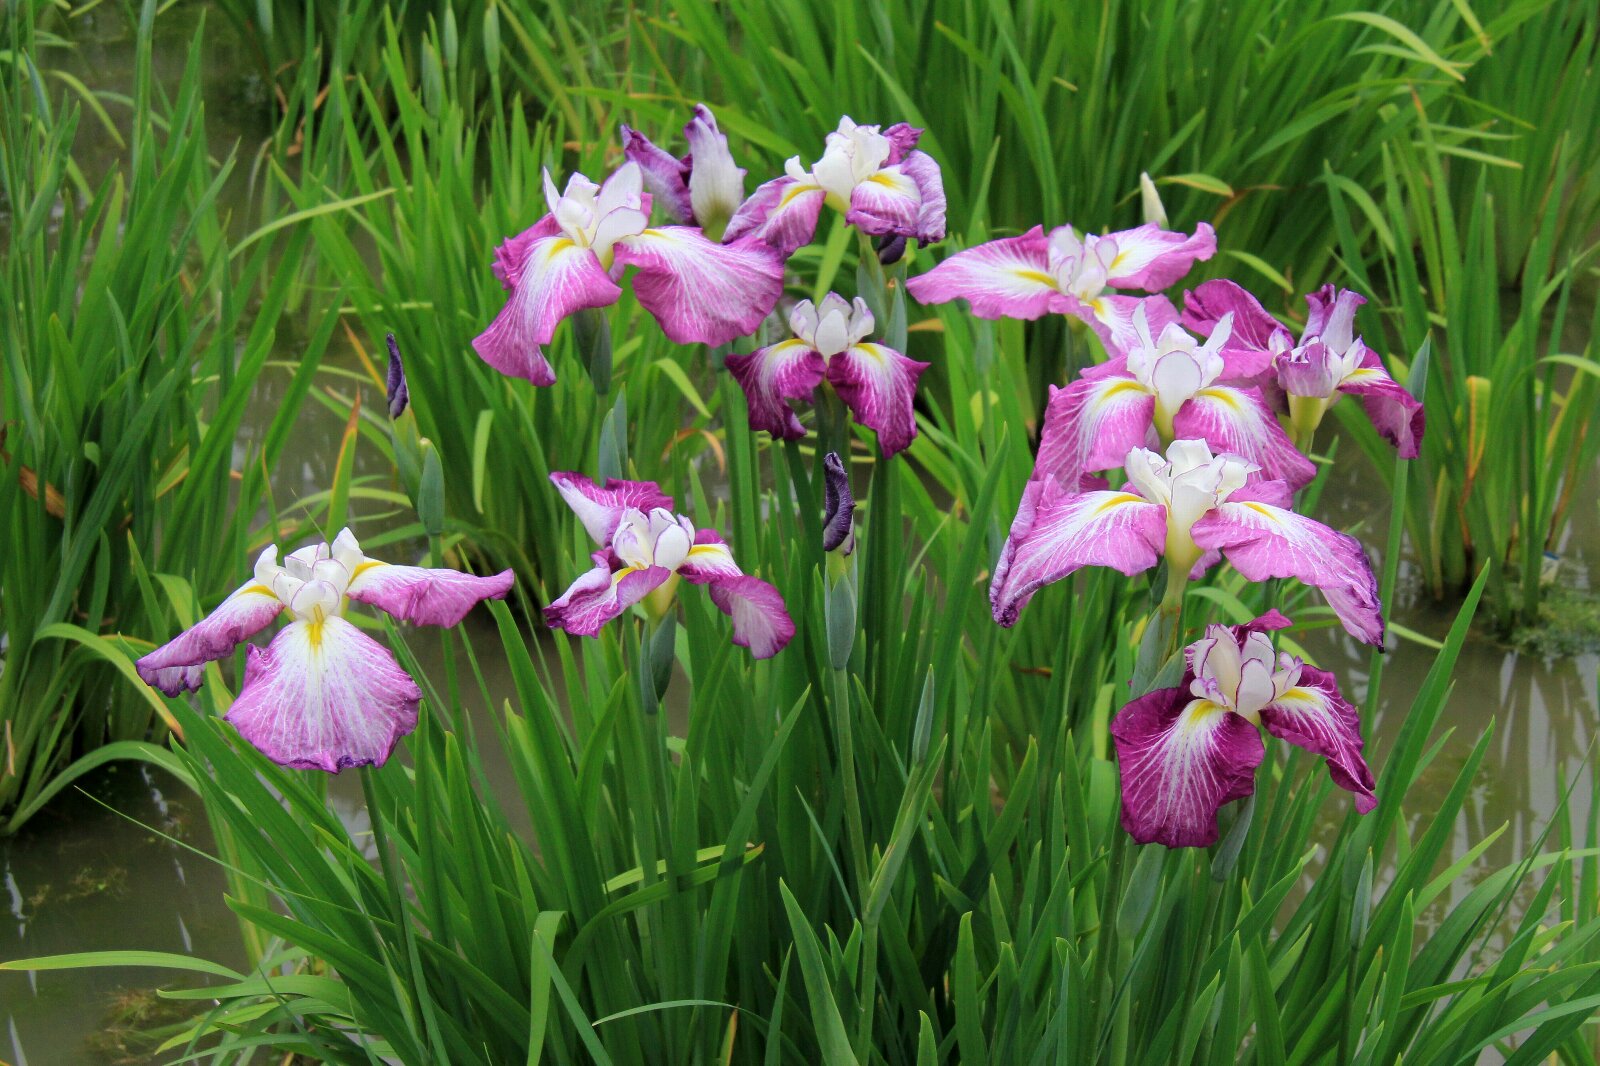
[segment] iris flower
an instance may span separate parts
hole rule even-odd
[[[1360,294],[1326,285],[1306,297],[1309,311],[1305,327],[1297,344],[1289,330],[1265,310],[1256,298],[1232,281],[1214,279],[1185,294],[1182,324],[1205,335],[1231,317],[1231,336],[1223,348],[1258,355],[1264,363],[1255,381],[1275,409],[1287,417],[1299,440],[1308,444],[1324,414],[1344,393],[1359,397],[1370,420],[1403,459],[1418,456],[1425,423],[1423,405],[1389,375],[1378,355],[1354,334],[1354,316],[1365,300]]]
[[[826,138],[824,154],[809,170],[803,166],[798,155],[787,160],[786,175],[762,184],[737,210],[727,228],[725,238],[759,237],[786,257],[812,240],[823,204],[845,212],[846,221],[869,235],[913,238],[923,245],[943,239],[946,222],[946,201],[938,163],[915,147],[923,131],[902,122],[884,129],[877,125],[858,125],[846,115]]]
[[[1297,490],[1314,478],[1317,468],[1294,447],[1258,388],[1222,383],[1251,377],[1264,366],[1266,355],[1228,349],[1229,319],[1221,319],[1204,345],[1174,322],[1153,339],[1142,307],[1133,315],[1133,340],[1126,354],[1089,369],[1065,388],[1050,388],[1035,476],[1049,474],[1074,489],[1088,473],[1122,466],[1131,449],[1164,446],[1176,439],[1204,439],[1216,453],[1232,454],[1258,466],[1263,479],[1282,480]]]
[[[1253,793],[1255,771],[1265,755],[1260,729],[1323,758],[1334,783],[1354,794],[1356,810],[1364,814],[1375,808],[1374,779],[1363,757],[1358,713],[1341,695],[1332,674],[1308,666],[1288,653],[1276,656],[1268,632],[1291,624],[1274,610],[1243,626],[1208,625],[1204,638],[1186,648],[1187,667],[1181,686],[1155,690],[1125,705],[1112,722],[1121,778],[1123,827],[1140,843],[1158,842],[1171,847],[1206,846],[1218,839],[1217,812],[1222,805]]]
[[[790,327],[794,337],[746,355],[728,355],[726,365],[747,396],[750,426],[784,439],[801,439],[806,432],[788,401],[810,399],[825,378],[848,407],[856,421],[876,431],[885,457],[891,456],[908,446],[917,434],[913,404],[917,381],[929,364],[915,361],[884,345],[863,341],[873,328],[874,319],[864,300],[858,297],[852,304],[830,291],[818,309],[809,299],[798,303],[790,314]]]
[[[1149,223],[1136,228],[1100,236],[1079,233],[1070,226],[1057,227],[1046,234],[1040,225],[1017,237],[994,240],[952,255],[930,271],[907,282],[910,293],[923,304],[945,303],[960,297],[968,300],[975,315],[985,318],[1037,319],[1047,313],[1065,313],[1079,318],[1096,330],[1112,356],[1125,351],[1136,339],[1132,318],[1142,299],[1115,290],[1161,291],[1183,277],[1196,261],[1209,260],[1216,250],[1213,228],[1202,222],[1191,237]],[[1157,333],[1178,314],[1165,297],[1157,297],[1145,308],[1151,330]]]
[[[601,550],[592,554],[594,568],[580,577],[545,612],[547,624],[579,636],[596,636],[602,626],[660,587],[670,593],[680,577],[707,586],[714,604],[732,619],[734,644],[749,648],[756,659],[771,658],[788,643],[796,631],[780,593],[771,584],[741,572],[728,546],[714,529],[695,529],[688,519],[671,511],[672,501],[655,483],[609,479],[601,486],[580,474],[559,472],[549,476]]]
[[[646,136],[623,124],[624,155],[641,168],[644,185],[654,197],[654,203],[679,223],[697,226],[712,240],[720,238],[733,214],[743,201],[746,170],[735,165],[725,136],[718,127],[713,113],[703,104],[696,104],[692,120],[683,128],[690,152],[679,159],[652,143]]]
[[[1283,481],[1247,483],[1256,466],[1231,455],[1215,455],[1203,440],[1177,440],[1162,455],[1135,447],[1126,457],[1127,488],[1074,493],[1053,478],[1036,478],[1028,484],[989,589],[993,614],[999,625],[1011,626],[1035,591],[1088,565],[1108,566],[1130,576],[1152,568],[1163,555],[1167,560],[1169,588],[1201,573],[1224,557],[1249,581],[1291,577],[1321,590],[1345,628],[1358,639],[1381,648],[1384,634],[1376,579],[1358,541],[1290,510],[1292,491]]]
[[[600,186],[575,173],[560,194],[546,169],[543,180],[549,213],[524,232],[505,241],[495,251],[494,272],[511,295],[491,325],[472,344],[484,361],[503,373],[549,386],[556,378],[542,351],[563,319],[577,311],[616,304],[623,292],[618,282],[626,265],[638,268],[631,281],[635,295],[674,343],[719,345],[753,332],[775,305],[783,289],[783,258],[758,239],[719,244],[692,226],[648,226],[649,198],[643,191],[639,164],[627,161]]]
[[[256,560],[254,576],[199,623],[135,663],[141,679],[171,696],[200,687],[205,663],[225,657],[287,609],[292,619],[265,648],[249,646],[243,686],[225,716],[245,739],[279,765],[336,772],[344,767],[383,764],[400,738],[415,729],[421,691],[388,651],[343,616],[349,600],[380,608],[400,620],[429,625],[455,625],[480,600],[505,597],[512,584],[511,570],[483,578],[450,570],[389,564],[366,556],[348,528],[332,541],[297,549],[279,565],[277,546],[269,546]]]

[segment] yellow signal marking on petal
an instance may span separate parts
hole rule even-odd
[[[1113,271],[1126,260],[1128,252],[1119,252],[1113,259],[1107,268],[1109,273]]]
[[[1384,376],[1379,370],[1369,367],[1356,369],[1344,377],[1339,385],[1357,385],[1378,382]]]
[[[629,575],[640,571],[641,568],[633,566],[626,566],[611,575],[613,587],[615,588],[620,582],[624,578]]]
[[[305,623],[307,640],[311,649],[315,651],[319,649],[323,639],[323,619],[319,613],[318,617]]]
[[[1099,515],[1126,504],[1148,502],[1141,497],[1132,493],[1122,492],[1102,502],[1096,507],[1095,514]]]
[[[1096,316],[1104,319],[1108,312],[1108,304],[1103,298],[1095,298],[1089,302],[1089,306]]]
[[[364,573],[376,567],[380,567],[388,564],[378,560],[367,559],[356,566],[351,575],[351,582],[353,582]]]
[[[778,209],[780,210],[788,206],[801,195],[807,192],[815,191],[820,187],[801,183],[798,183],[785,188],[780,198]]]
[[[1149,390],[1137,381],[1130,379],[1112,379],[1112,383],[1101,393],[1100,402],[1106,402],[1123,392],[1134,392],[1142,394],[1148,394]]]
[[[1197,698],[1191,701],[1180,714],[1177,724],[1185,735],[1210,726],[1219,714],[1228,713],[1228,708],[1206,699]]]
[[[1197,395],[1219,402],[1236,412],[1241,411],[1241,405],[1236,395],[1232,390],[1219,388],[1205,388],[1198,391]]]
[[[701,556],[709,555],[728,556],[729,554],[724,546],[720,545],[706,544],[704,545],[695,545],[691,547],[688,553],[688,558],[695,558],[698,552]]]
[[[1022,268],[1011,271],[1017,279],[1044,285],[1051,288],[1057,288],[1057,284],[1054,278],[1043,272],[1029,268]]]
[[[1274,512],[1267,506],[1259,503],[1246,501],[1243,506],[1259,514],[1268,521],[1275,525],[1281,525],[1280,520]]]
[[[239,596],[254,594],[276,597],[269,587],[260,583],[256,583],[242,589],[238,594]]]

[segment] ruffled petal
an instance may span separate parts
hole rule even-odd
[[[1231,498],[1194,522],[1191,532],[1195,543],[1202,548],[1215,548],[1250,581],[1263,581],[1271,578],[1292,577],[1323,592],[1347,631],[1363,642],[1382,648],[1384,631],[1377,581],[1360,544],[1354,538],[1277,505]]]
[[[1110,725],[1117,750],[1122,797],[1121,825],[1140,843],[1160,843],[1170,847],[1203,847],[1214,843],[1218,836],[1217,813],[1222,805],[1253,793],[1255,773],[1265,754],[1259,731],[1248,720],[1208,701],[1191,699],[1185,688],[1158,689],[1124,706]]]
[[[1388,374],[1377,354],[1368,348],[1363,357],[1362,366],[1340,384],[1339,391],[1359,397],[1369,418],[1382,437],[1397,449],[1399,457],[1409,459],[1418,457],[1425,427],[1425,415],[1422,403]]]
[[[1101,491],[1074,493],[1052,480],[1034,480],[1029,482],[991,583],[990,596],[994,619],[1002,626],[1011,627],[1035,591],[1083,567],[1091,565],[1108,566],[1130,576],[1155,566],[1166,540],[1166,509],[1131,492]]]
[[[1129,288],[1155,292],[1166,289],[1190,271],[1195,262],[1210,259],[1216,252],[1215,234],[1208,223],[1199,223],[1193,236],[1165,230],[1152,222],[1134,229],[1111,234],[1109,238],[1116,242],[1116,254],[1107,265],[1108,285],[1117,288]]]
[[[1266,480],[1282,480],[1297,490],[1310,482],[1316,476],[1316,465],[1297,450],[1257,389],[1214,386],[1199,390],[1178,409],[1173,422],[1175,439],[1204,439],[1214,454],[1232,454],[1257,465],[1261,470],[1254,476]]]
[[[513,289],[520,280],[523,265],[527,259],[529,249],[534,242],[543,238],[561,235],[560,225],[552,214],[547,214],[528,229],[503,241],[493,252],[492,270],[507,291]]]
[[[345,594],[352,600],[378,607],[398,619],[420,625],[452,626],[459,623],[476,604],[486,599],[504,599],[513,584],[513,572],[509,569],[495,575],[481,577],[450,569],[395,565],[366,557],[356,568]]]
[[[1184,294],[1184,308],[1181,321],[1183,327],[1203,337],[1209,337],[1216,324],[1226,315],[1232,314],[1232,326],[1227,346],[1267,351],[1271,350],[1275,333],[1286,344],[1292,340],[1291,334],[1279,321],[1265,310],[1256,297],[1231,280],[1221,279],[1205,282]]]
[[[530,245],[512,294],[491,325],[471,342],[481,358],[501,372],[530,379],[536,384],[550,384],[555,378],[539,347],[550,342],[557,325],[567,316],[581,309],[608,305],[620,298],[621,290],[608,275],[593,252],[562,236],[535,239]]]
[[[688,227],[652,228],[617,243],[616,262],[638,267],[632,283],[640,304],[654,316],[669,339],[681,344],[696,343],[719,345],[754,332],[775,305],[783,290],[783,259],[769,246],[753,239],[722,245],[707,239],[699,230]]]
[[[948,257],[935,268],[906,282],[908,290],[921,304],[939,304],[959,298],[969,301],[973,314],[988,319],[1004,318],[1035,319],[1056,310],[1061,294],[1049,267],[1049,243],[1040,226],[1020,236],[989,241]]]
[[[690,167],[688,185],[695,223],[703,227],[720,226],[733,215],[744,199],[744,181],[748,171],[735,165],[726,137],[720,130],[711,111],[702,103],[694,107],[694,116],[683,130],[691,152],[686,160]]]
[[[565,501],[578,517],[593,540],[600,545],[608,544],[616,530],[623,512],[631,507],[647,514],[657,508],[671,510],[673,503],[672,497],[664,494],[656,482],[607,479],[604,485],[598,485],[585,475],[572,472],[552,472],[549,476]]]
[[[1303,339],[1317,338],[1336,351],[1346,351],[1355,340],[1354,321],[1359,308],[1366,303],[1366,298],[1351,290],[1337,289],[1333,284],[1326,284],[1317,291],[1307,295],[1308,315]]]
[[[237,728],[242,737],[279,765],[336,772],[347,767],[384,764],[399,739],[415,729],[421,690],[387,650],[343,618],[329,617],[317,623],[297,622],[285,627],[266,649],[251,647],[243,688],[224,717]]]
[[[732,241],[753,236],[776,249],[785,261],[798,248],[811,243],[826,195],[820,186],[785,176],[764,183],[740,206],[728,223],[723,240]]]
[[[756,659],[771,658],[788,644],[796,631],[781,595],[774,586],[757,578],[742,575],[737,577],[718,577],[710,583],[709,589],[712,600],[733,622],[733,644],[748,648]]]
[[[597,565],[577,579],[563,595],[546,607],[544,614],[547,625],[580,636],[596,637],[605,623],[615,618],[668,580],[673,572],[664,567],[654,566],[644,569],[628,567],[613,571],[605,553],[595,553],[593,558]]]
[[[735,561],[730,548],[717,530],[710,528],[701,528],[696,531],[695,541],[677,572],[685,579],[695,584],[705,584],[720,580],[742,576],[743,572]]]
[[[1118,376],[1079,379],[1062,388],[1051,386],[1034,477],[1055,477],[1066,489],[1078,488],[1084,473],[1122,467],[1129,452],[1135,448],[1156,446],[1152,421],[1156,398],[1132,378]]]
[[[921,202],[919,188],[915,180],[898,165],[881,168],[856,185],[851,194],[849,209],[846,214],[846,221],[871,235],[895,234],[913,236]]]
[[[942,181],[942,173],[937,162],[928,154],[921,152],[911,152],[900,166],[903,172],[912,178],[917,186],[920,202],[912,233],[907,235],[915,237],[919,244],[926,245],[943,239],[946,233],[947,200]]]
[[[913,360],[886,346],[875,343],[861,343],[853,346],[827,360],[826,376],[859,423],[877,431],[881,450],[886,458],[906,448],[917,435],[914,407],[917,380],[930,364]]]
[[[170,696],[198,689],[202,681],[204,664],[227,656],[239,645],[270,624],[285,606],[267,585],[258,580],[252,580],[236,590],[207,616],[172,640],[137,660],[135,667],[142,680]]]
[[[924,130],[901,121],[883,129],[881,134],[890,141],[890,151],[886,162],[891,165],[901,163],[915,148]]]
[[[1375,780],[1364,758],[1359,713],[1342,697],[1332,673],[1309,667],[1301,667],[1299,683],[1260,711],[1261,722],[1269,733],[1314,754],[1324,757],[1330,775],[1340,787],[1354,794],[1356,810],[1364,814],[1376,807]]]
[[[746,394],[750,428],[765,431],[780,439],[800,439],[806,433],[788,400],[810,401],[825,372],[825,363],[822,356],[803,341],[792,338],[745,355],[727,355],[724,364]]]
[[[690,225],[694,220],[689,184],[690,167],[687,161],[681,161],[652,142],[641,133],[624,124],[621,129],[625,157],[638,165],[645,188],[649,189],[655,203],[659,203],[674,221]]]

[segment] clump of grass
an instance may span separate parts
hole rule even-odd
[[[1537,616],[1532,623],[1521,625],[1511,631],[1508,640],[1512,647],[1546,659],[1571,657],[1600,651],[1600,595],[1592,590],[1561,585],[1545,591],[1541,597]]]

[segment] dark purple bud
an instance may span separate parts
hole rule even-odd
[[[387,375],[387,403],[391,419],[398,419],[408,406],[409,396],[402,360],[394,334],[388,332],[386,339],[389,355]]]
[[[878,239],[877,246],[877,253],[881,264],[887,266],[897,263],[904,255],[907,245],[907,237],[902,234],[888,234]]]
[[[837,452],[828,452],[824,458],[824,491],[825,507],[823,541],[824,550],[831,552],[845,545],[845,555],[853,549],[852,521],[855,504],[851,491],[847,469]]]

